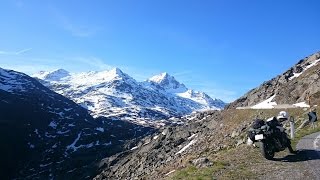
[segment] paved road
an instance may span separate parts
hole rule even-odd
[[[258,178],[263,180],[267,179],[288,180],[320,180],[320,132],[309,135],[300,140],[296,147],[299,152],[295,155],[278,156],[272,161],[267,161],[264,165],[267,169],[269,166],[272,171]],[[287,152],[282,152],[285,153]]]
[[[320,132],[319,132],[306,136],[300,140],[296,147],[305,157],[306,161],[304,161],[304,164],[309,171],[310,175],[316,179],[320,179]]]

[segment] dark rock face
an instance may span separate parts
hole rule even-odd
[[[246,94],[227,106],[227,109],[239,107],[251,106],[263,101],[269,98],[274,95],[276,95],[274,99],[278,104],[292,104],[302,102],[307,102],[306,96],[309,94],[314,101],[319,100],[320,82],[319,74],[320,64],[318,61],[320,57],[320,52],[318,52],[301,60],[293,67],[284,73],[264,83],[260,86],[250,91]],[[302,75],[297,76],[300,72]]]
[[[164,168],[169,164],[178,163],[181,161],[181,157],[185,154],[187,154],[193,151],[200,152],[207,147],[203,143],[208,140],[207,137],[209,134],[214,135],[214,129],[219,127],[217,120],[221,119],[221,112],[217,111],[207,112],[199,114],[199,116],[195,116],[193,120],[186,124],[181,126],[172,126],[159,130],[162,132],[148,136],[141,141],[129,151],[126,151],[104,159],[100,163],[102,173],[95,177],[95,179],[144,179],[159,177],[163,177],[164,175],[157,175],[157,170]],[[197,166],[202,167],[207,167],[212,165],[213,163],[206,158],[199,158],[190,162]]]
[[[171,126],[166,128],[160,129],[160,133],[146,137],[132,148],[131,151],[126,151],[104,159],[100,163],[101,173],[94,178],[95,180],[106,179],[159,179],[164,178],[166,174],[185,166],[185,164],[180,166],[185,161],[190,164],[197,167],[208,167],[214,165],[205,155],[207,151],[214,152],[224,149],[228,149],[230,145],[236,147],[245,143],[246,139],[245,133],[252,123],[251,120],[246,120],[240,123],[237,119],[253,118],[257,115],[252,114],[249,118],[245,112],[237,114],[233,108],[237,107],[254,105],[275,95],[275,100],[278,104],[303,102],[308,91],[313,99],[320,98],[319,87],[319,72],[320,64],[314,64],[314,66],[310,66],[320,58],[320,53],[317,53],[299,62],[296,66],[292,68],[283,74],[265,82],[259,87],[250,91],[244,96],[229,105],[228,110],[199,113],[190,119],[192,120],[180,126]],[[299,77],[296,73],[302,73]]]
[[[45,87],[36,80],[24,74],[13,71],[5,70],[0,68],[0,145],[1,143],[0,153],[3,155],[0,161],[0,178],[7,179],[19,178],[26,179],[86,179],[95,176],[97,168],[95,164],[101,159],[122,151],[127,148],[125,144],[129,139],[134,143],[144,136],[154,131],[153,129],[140,126],[127,122],[121,121],[113,121],[107,118],[99,119],[93,119],[84,108]]]

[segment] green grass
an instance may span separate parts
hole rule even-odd
[[[181,170],[177,171],[171,179],[176,180],[210,180],[217,179],[212,175],[216,172],[220,170],[225,168],[229,164],[222,162],[214,162],[213,166],[205,168],[198,168],[194,166],[190,166]]]
[[[229,171],[226,171],[220,179],[237,179],[235,180],[242,179],[255,179],[255,174],[254,176],[253,172],[248,169],[247,165],[240,164],[240,165],[236,166],[238,167]]]
[[[261,158],[259,153],[253,153],[258,150],[243,146],[241,150],[244,152],[238,152],[239,148],[233,147],[231,149],[227,148],[221,150],[217,152],[213,152],[210,148],[203,150],[200,154],[220,162],[215,162],[212,167],[203,168],[199,168],[189,165],[182,169],[178,170],[167,179],[179,180],[180,179],[187,180],[232,179],[254,179],[258,176],[256,171],[252,170],[252,165],[256,164],[261,168],[263,168],[261,164],[268,163],[265,165],[269,165],[268,162]],[[246,123],[258,116],[258,118],[267,119],[265,118],[275,116],[280,110],[275,110],[232,110],[226,111],[223,117],[224,129],[222,130],[226,133],[230,133],[242,123]],[[320,131],[320,124],[314,129],[308,125],[296,132],[295,137],[292,141],[292,146],[295,147],[299,140],[305,136]],[[287,109],[290,115],[295,116],[296,128],[300,125],[307,116],[308,111],[306,109],[298,108],[296,109]],[[241,139],[246,137],[246,130],[236,138]],[[231,142],[225,141],[222,143],[228,144],[233,142],[231,138]],[[216,159],[218,153],[221,158]],[[252,156],[258,156],[253,158]],[[279,167],[281,164],[277,164]]]
[[[313,128],[309,125],[301,129],[297,132],[296,132],[295,137],[292,141],[291,139],[292,145],[292,147],[295,147],[299,141],[299,140],[305,136],[315,133],[320,131],[320,127],[318,122],[314,123],[318,126],[314,128]]]

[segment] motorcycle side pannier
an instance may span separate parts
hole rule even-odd
[[[256,132],[259,132],[261,128],[261,127],[265,125],[265,121],[261,119],[256,119],[251,126],[251,127],[248,132],[248,137],[254,142],[255,142],[255,138]]]

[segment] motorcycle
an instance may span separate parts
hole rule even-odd
[[[273,159],[274,156],[276,152],[279,152],[284,150],[291,144],[287,134],[284,131],[283,127],[281,126],[276,126],[280,123],[274,122],[274,120],[265,122],[262,120],[260,120],[259,125],[261,127],[256,127],[251,129],[249,132],[249,138],[254,142],[259,142],[259,146],[263,157],[269,160]],[[275,121],[277,121],[276,118]]]

